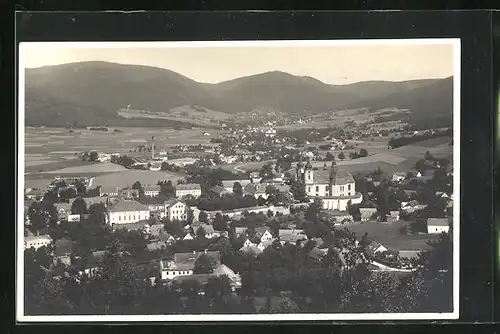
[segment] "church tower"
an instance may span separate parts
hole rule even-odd
[[[312,183],[314,182],[313,167],[310,161],[308,161],[305,166],[305,182],[308,183]]]
[[[338,168],[335,161],[332,161],[329,179],[329,196],[332,196],[333,194],[333,189],[336,184],[337,175],[338,171]]]
[[[299,180],[303,182],[305,182],[305,172],[304,165],[300,160],[297,164],[296,172],[297,174],[297,180]]]

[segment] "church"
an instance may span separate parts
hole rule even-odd
[[[309,197],[312,201],[316,198],[320,198],[323,203],[323,209],[332,210],[347,211],[348,203],[355,204],[360,204],[363,198],[361,193],[355,191],[355,181],[352,175],[347,172],[339,170],[334,160],[330,169],[326,168],[320,169],[313,169],[312,165],[309,160],[305,165],[301,162],[298,163],[296,168],[292,169],[289,174],[294,176],[305,184],[306,192]]]

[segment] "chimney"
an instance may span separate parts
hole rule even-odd
[[[205,248],[204,253],[207,254],[207,249],[206,250]]]
[[[39,230],[37,230],[36,235],[37,236],[39,236]]]
[[[196,250],[193,250],[193,254],[196,254]]]

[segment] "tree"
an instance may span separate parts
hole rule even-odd
[[[211,277],[208,281],[204,289],[207,297],[215,299],[219,299],[228,296],[231,292],[231,288],[229,278],[225,275],[220,276]]]
[[[325,158],[325,160],[329,161],[333,161],[335,160],[335,156],[330,152],[327,152]]]
[[[425,154],[425,160],[434,160],[434,156],[429,152],[431,151],[427,151]]]
[[[338,157],[340,160],[344,160],[345,159],[345,155],[344,152],[340,152],[338,156]]]
[[[208,274],[212,273],[215,267],[215,264],[212,258],[205,254],[201,254],[196,260],[194,266],[193,273],[196,274]]]
[[[83,198],[79,197],[73,201],[71,208],[71,213],[75,215],[77,214],[79,215],[86,214],[87,212],[87,205]]]
[[[283,301],[279,304],[276,307],[272,308],[270,313],[278,314],[287,313],[299,313],[300,311],[300,307],[299,309],[298,304],[288,297],[285,297]]]
[[[377,201],[379,217],[384,220],[386,216],[390,213],[390,208],[389,195],[387,189],[383,186],[382,185],[377,188]]]
[[[95,151],[93,151],[89,153],[89,161],[94,162],[98,160],[98,153]]]
[[[226,221],[222,215],[220,212],[216,213],[213,223],[213,226],[215,230],[219,231],[223,231],[227,230],[227,225]]]
[[[361,148],[359,154],[360,157],[366,157],[368,154],[367,150],[365,148]]]
[[[86,186],[82,183],[83,182],[77,181],[75,185],[76,191],[78,195],[82,195],[86,194],[87,188],[86,190]]]
[[[206,232],[204,228],[203,227],[199,227],[195,232],[196,233],[196,237],[200,239],[201,239],[205,238]]]
[[[64,201],[68,201],[69,199],[74,198],[77,196],[76,190],[73,188],[65,188],[59,191],[59,195],[60,199]]]
[[[89,220],[99,224],[101,224],[105,223],[106,209],[105,205],[102,203],[94,203],[89,206],[87,210],[88,214],[90,215]]]
[[[427,168],[426,163],[424,159],[421,159],[417,161],[415,165],[415,169],[419,172],[423,174],[426,170]]]
[[[322,208],[322,200],[318,198],[316,198],[313,203],[310,204],[306,210],[304,218],[305,217],[308,221],[315,222],[319,222],[319,214]]]
[[[235,182],[233,185],[233,191],[235,194],[242,195],[243,193],[242,185],[238,182]]]
[[[208,214],[204,211],[200,211],[198,220],[203,223],[208,223]]]
[[[160,184],[160,193],[166,197],[174,197],[175,195],[175,190],[171,180],[166,181],[168,182],[164,182]]]
[[[293,195],[294,199],[298,200],[300,202],[307,202],[307,195],[305,187],[305,183],[299,180],[292,180],[290,185],[290,189]]]
[[[132,186],[132,189],[138,190],[139,192],[143,191],[143,189],[142,185],[139,181],[135,181]]]

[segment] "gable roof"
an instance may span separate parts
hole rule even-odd
[[[220,264],[220,251],[206,251],[208,252],[184,253],[175,253],[173,261],[167,263],[171,268],[165,267],[169,269],[184,270],[193,270],[196,261],[202,254],[207,256],[218,265]]]
[[[233,270],[232,270],[224,264],[221,264],[216,267],[213,272],[214,275],[225,275],[229,277],[227,278],[233,279],[237,277],[237,276]]]
[[[280,237],[286,235],[295,235],[304,234],[304,230],[302,229],[279,229],[279,235]]]
[[[449,226],[449,222],[448,218],[428,218],[427,221],[427,225],[430,226]]]
[[[171,199],[166,201],[165,202],[165,209],[167,209],[179,203],[183,203],[181,204],[185,205],[184,202],[183,202],[178,199]]]
[[[126,200],[122,199],[117,203],[110,208],[111,213],[112,212],[124,212],[143,211],[149,211],[148,207],[134,200]]]
[[[192,183],[188,183],[190,184],[179,184],[175,186],[175,189],[178,190],[201,190],[201,186],[198,184]]]

